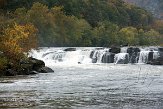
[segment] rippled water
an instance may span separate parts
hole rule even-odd
[[[0,108],[5,109],[11,109],[16,108],[21,109],[25,108],[38,109],[163,109],[163,66],[139,65],[122,65],[106,64],[102,64],[68,65],[58,65],[52,67],[55,71],[54,73],[40,74],[32,76],[22,76],[6,78],[0,78]]]

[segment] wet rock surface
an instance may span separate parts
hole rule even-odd
[[[65,51],[76,51],[76,48],[67,48],[65,49],[63,50]]]
[[[14,69],[14,67],[11,67],[14,65],[8,65],[6,69],[4,69],[3,73],[4,74],[0,76],[9,76],[24,75],[31,75],[41,73],[55,72],[50,68],[45,66],[45,63],[41,60],[40,60],[33,58],[30,57],[29,59],[25,60],[21,60],[20,64],[18,69]]]

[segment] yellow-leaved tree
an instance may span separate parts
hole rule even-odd
[[[31,48],[35,48],[37,45],[37,39],[36,35],[37,29],[31,24],[19,25],[16,23],[14,23],[13,26],[7,28],[3,30],[2,31],[2,36],[0,38],[0,42],[1,44],[0,49],[9,60],[14,60],[12,61],[17,62],[21,60],[24,56],[24,52],[28,52]]]

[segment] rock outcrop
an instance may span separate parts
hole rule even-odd
[[[45,66],[45,63],[41,60],[40,60],[33,58],[29,57],[31,58],[29,58],[25,60],[21,60],[20,64],[19,64],[18,68],[15,69],[12,64],[7,65],[6,69],[4,69],[3,73],[4,74],[0,76],[9,76],[24,75],[31,75],[40,73],[44,73],[55,72],[50,68]]]

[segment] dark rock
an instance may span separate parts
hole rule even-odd
[[[32,71],[33,73],[31,74],[35,73],[33,71],[37,71],[42,68],[45,67],[45,63],[43,61],[33,58],[30,57],[29,59],[25,60],[21,60],[20,65],[19,71],[17,72],[19,72],[18,75],[30,75]]]
[[[163,52],[163,47],[159,47],[158,50],[159,52]]]
[[[153,60],[153,56],[154,52],[151,50],[148,55],[148,62],[152,61]]]
[[[32,66],[32,69],[36,71],[37,71],[41,68],[45,67],[45,63],[41,60],[40,60],[33,58],[28,58],[31,60],[29,61]]]
[[[63,50],[65,51],[76,51],[76,48],[67,48],[65,49]]]
[[[163,52],[159,52],[159,57],[157,59],[153,59],[149,60],[147,64],[156,65],[163,65]],[[149,58],[149,57],[148,56],[148,58]]]
[[[102,59],[102,63],[114,63],[114,58],[115,54],[113,53],[106,52],[103,56]]]
[[[96,63],[97,61],[97,56],[96,58],[92,58],[92,63]]]
[[[95,52],[96,51],[91,51],[90,56],[90,58],[92,58]]]
[[[138,48],[130,47],[127,49],[127,53],[129,54],[129,62],[132,63],[137,63],[139,58],[140,49]]]
[[[148,63],[148,64],[155,65],[163,65],[163,58],[159,57],[158,59],[155,59],[149,62]]]
[[[121,52],[121,48],[119,47],[111,47],[111,50],[110,48],[109,52],[114,53],[116,54]]]
[[[11,69],[7,69],[5,75],[6,76],[14,76],[18,74],[19,73]]]
[[[38,72],[41,73],[45,73],[54,72],[51,68],[47,67],[43,67],[39,69]]]

